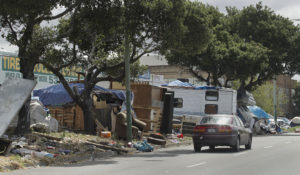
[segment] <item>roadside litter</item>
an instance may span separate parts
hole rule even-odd
[[[148,144],[146,140],[142,141],[144,142],[139,142],[133,145],[133,147],[142,152],[152,152],[153,151],[153,147],[152,146]]]

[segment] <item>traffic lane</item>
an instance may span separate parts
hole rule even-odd
[[[256,172],[255,174],[262,174],[259,172],[272,172],[270,165],[276,165],[272,160],[280,158],[289,163],[289,169],[295,165],[290,162],[299,162],[296,155],[293,151],[288,153],[286,150],[293,150],[299,147],[299,138],[290,136],[288,137],[255,137],[253,140],[253,149],[248,151],[242,149],[241,152],[237,153],[232,152],[231,149],[224,147],[217,148],[214,152],[206,148],[202,153],[193,153],[193,146],[181,147],[177,148],[165,149],[151,153],[143,153],[125,157],[120,157],[92,162],[87,162],[86,164],[76,165],[72,165],[68,167],[50,167],[19,171],[19,173],[13,172],[13,174],[65,174],[63,175],[72,174],[72,175],[79,174],[132,174],[188,174],[192,173],[203,174],[247,174],[247,172]],[[295,172],[292,170],[283,170],[284,172],[289,171]],[[254,171],[260,169],[258,172]]]
[[[299,166],[296,165],[300,163],[300,158],[298,154],[297,155],[300,144],[300,137],[281,137],[277,136],[275,137],[259,137],[258,139],[254,138],[253,149],[248,151],[244,151],[239,153],[235,153],[229,156],[224,157],[221,159],[207,160],[205,166],[202,166],[200,171],[200,168],[191,170],[188,171],[188,174],[194,172],[199,172],[206,174],[221,174],[228,175],[243,174],[247,175],[254,174],[297,174],[300,170]],[[215,149],[214,153],[222,152],[226,150],[223,148]],[[210,154],[208,150],[204,150],[203,154]]]
[[[183,174],[189,172],[188,174],[194,173],[201,174],[228,174],[228,175],[253,173],[252,169],[259,170],[254,172],[258,174],[262,172],[271,172],[274,170],[269,170],[270,164],[274,163],[273,161],[279,158],[299,162],[293,151],[299,147],[299,141],[298,137],[255,137],[254,140],[253,150],[247,150],[243,149],[238,153],[232,152],[230,148],[226,147],[220,147],[213,151],[209,150],[207,146],[201,153],[193,153],[192,147],[186,147],[179,150],[178,149],[163,151],[165,153],[171,153],[171,155],[180,155],[177,157],[172,158],[168,157],[166,161],[159,162],[159,164],[155,163],[150,166],[153,167],[152,171],[146,171],[144,172],[158,174],[162,173],[171,174]],[[290,168],[294,165],[289,163],[291,167],[287,167],[289,172],[294,170]],[[290,143],[294,148],[290,148]],[[286,152],[291,150],[288,155]],[[288,170],[280,169],[285,172]],[[278,171],[274,169],[278,173],[283,171]],[[294,157],[289,156],[291,153]],[[148,170],[146,166],[144,170]],[[129,173],[135,173],[134,171]]]
[[[209,150],[208,147],[200,153],[189,153],[192,152],[192,147],[186,147],[181,150],[176,149],[172,150],[164,151],[164,153],[171,153],[171,155],[181,155],[173,158],[168,157],[164,162],[163,158],[159,164],[153,163],[150,167],[155,167],[150,174],[154,172],[157,174],[163,173],[182,174],[190,171],[194,173],[207,174],[242,174],[253,173],[252,169],[261,170],[259,171],[254,171],[258,174],[262,174],[259,172],[272,172],[273,169],[269,170],[270,164],[274,164],[274,159],[277,164],[279,158],[283,160],[286,159],[286,162],[289,163],[288,171],[293,171],[291,161],[299,162],[298,157],[294,153],[299,146],[299,141],[298,137],[255,137],[254,142],[253,149],[249,150],[241,149],[241,152],[237,153],[233,152],[228,147],[220,147],[213,151]],[[286,172],[283,168],[279,170]],[[201,171],[198,171],[200,167]],[[283,172],[275,170],[277,172]],[[134,171],[129,173],[135,173]]]

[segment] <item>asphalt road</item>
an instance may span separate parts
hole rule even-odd
[[[124,174],[129,175],[162,175],[166,174],[175,175],[187,175],[191,174],[204,175],[287,175],[295,175],[300,173],[300,136],[269,136],[265,137],[255,137],[253,140],[253,148],[250,150],[245,150],[243,145],[239,153],[232,152],[228,147],[217,147],[214,152],[205,147],[201,153],[194,153],[192,146],[186,146],[159,150],[151,153],[141,153],[125,157],[118,157],[93,161],[78,165],[73,165],[61,167],[45,167],[14,171],[9,173],[2,173],[10,175],[70,175],[120,175]]]

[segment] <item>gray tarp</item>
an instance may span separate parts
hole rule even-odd
[[[19,79],[8,79],[3,82],[2,86],[0,86],[0,136],[2,136],[8,127],[10,123],[19,111],[29,96],[36,85],[37,82],[33,80]]]
[[[44,129],[48,132],[57,132],[58,130],[58,121],[54,118],[50,116],[47,116],[47,112],[44,110],[44,106],[43,105],[40,101],[36,100],[32,100],[30,104],[30,110],[31,126],[34,125],[37,127],[40,127],[36,125],[39,125],[45,127]]]

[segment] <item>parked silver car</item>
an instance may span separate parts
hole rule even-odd
[[[208,146],[213,149],[217,146],[231,146],[234,151],[238,152],[240,149],[240,145],[245,145],[245,149],[251,149],[252,143],[252,132],[249,128],[245,128],[245,127],[241,120],[235,115],[227,115],[220,114],[216,115],[210,115],[203,117],[199,125],[196,125],[193,131],[193,136],[194,152],[200,152],[202,146]]]

